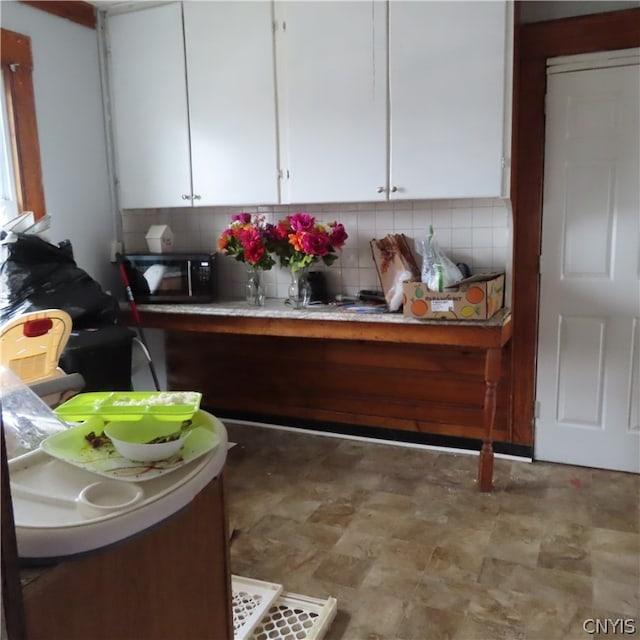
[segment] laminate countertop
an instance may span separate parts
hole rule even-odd
[[[287,305],[283,299],[268,299],[263,307],[253,306],[242,300],[231,300],[212,303],[188,304],[137,304],[139,311],[151,314],[169,314],[195,316],[210,316],[319,321],[383,323],[418,326],[422,325],[482,327],[501,327],[510,320],[510,309],[502,309],[487,320],[460,320],[438,319],[419,320],[405,316],[402,312],[391,312],[380,310],[365,310],[361,304],[354,307],[333,305],[311,305],[304,309],[296,310]],[[124,312],[129,308],[127,303],[121,303],[121,308]]]
[[[250,306],[245,300],[202,304],[138,304],[140,325],[146,328],[224,334],[272,336],[317,339],[349,340],[483,348],[502,347],[511,337],[511,312],[504,308],[487,320],[454,320],[442,319],[420,320],[406,317],[401,313],[377,312],[361,313],[350,311],[345,307],[326,305],[314,305],[302,310],[290,309],[281,298],[267,301],[263,307]],[[120,321],[123,325],[134,326],[138,322],[126,304],[122,304]]]

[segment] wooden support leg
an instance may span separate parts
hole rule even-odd
[[[496,388],[500,377],[501,359],[501,348],[491,348],[486,351],[485,362],[485,393],[483,409],[483,416],[484,436],[479,458],[478,477],[479,490],[485,492],[491,491],[493,486],[493,465],[494,455],[492,445],[492,434],[496,410]]]

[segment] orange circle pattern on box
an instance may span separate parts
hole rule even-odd
[[[466,292],[466,297],[469,302],[473,304],[477,304],[481,302],[484,298],[484,292],[482,288],[478,287],[470,287]]]
[[[428,311],[428,306],[427,302],[423,299],[414,299],[411,305],[411,309],[412,313],[416,316],[424,316]]]

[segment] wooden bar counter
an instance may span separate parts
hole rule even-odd
[[[142,327],[166,330],[168,387],[177,390],[191,389],[203,391],[203,404],[215,411],[246,409],[248,401],[258,413],[401,429],[476,438],[482,441],[478,471],[478,486],[481,491],[492,490],[496,406],[501,405],[502,440],[508,440],[508,396],[498,402],[502,365],[512,334],[511,314],[505,308],[486,321],[440,320],[415,320],[398,313],[355,313],[333,306],[312,306],[304,310],[292,310],[281,300],[268,300],[264,307],[250,307],[245,301],[194,305],[138,305]],[[123,307],[122,323],[134,325],[132,314]],[[255,393],[250,390],[252,378],[256,380]]]

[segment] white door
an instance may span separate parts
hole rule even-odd
[[[110,55],[111,99],[116,166],[119,189],[120,206],[125,209],[185,206],[191,206],[191,174],[182,12],[180,2],[141,10],[109,16],[107,26]]]
[[[328,2],[318,0],[309,2],[275,2],[277,24],[276,39],[278,86],[281,126],[282,167],[284,171],[283,196],[285,201],[295,203],[366,201],[386,198],[387,167],[386,80],[386,3],[375,1]]]
[[[625,52],[623,66],[593,68],[586,56],[556,59],[548,76],[547,111],[541,269],[541,291],[538,357],[535,451],[536,459],[623,471],[640,472],[639,372],[640,254],[640,69],[637,50]]]
[[[194,205],[276,204],[279,200],[278,187],[278,162],[272,5],[268,0],[184,3],[184,19],[191,139]]]
[[[505,83],[512,70],[510,42],[511,3],[497,0],[486,2],[421,2],[397,0],[389,3],[389,69],[391,198],[448,198],[499,197],[503,192],[503,164],[506,122],[510,122],[505,105]]]

